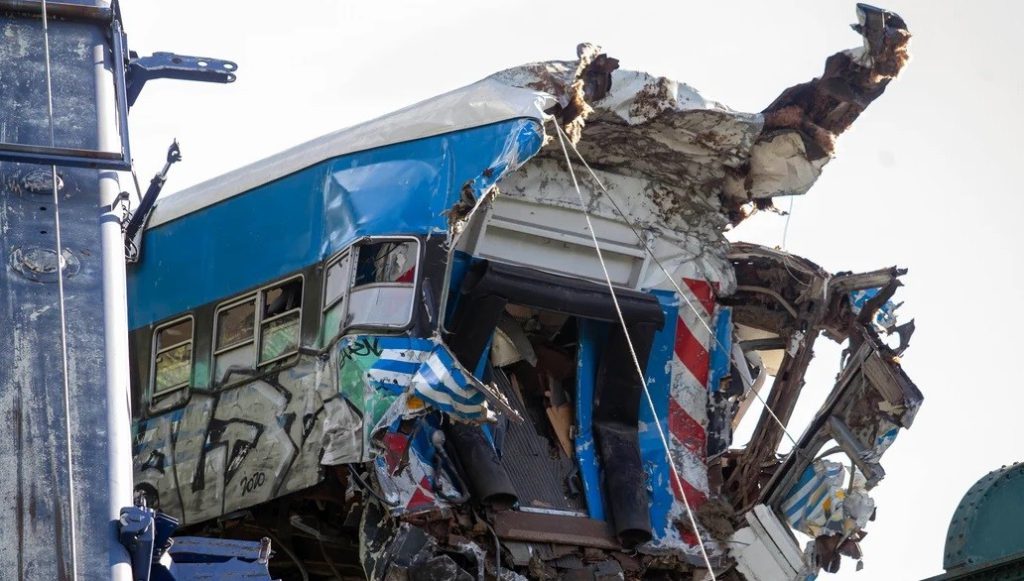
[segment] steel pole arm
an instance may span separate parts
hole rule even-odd
[[[236,77],[237,64],[231,61],[202,57],[178,55],[170,52],[157,52],[150,56],[139,57],[133,53],[128,65],[126,73],[127,98],[129,106],[133,105],[147,81],[161,78],[220,83],[233,83]]]

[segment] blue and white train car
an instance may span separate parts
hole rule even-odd
[[[338,505],[313,516],[292,508],[296,535],[341,526],[353,503],[346,482],[368,485],[388,512],[404,515],[449,513],[465,505],[510,509],[525,516],[518,529],[548,529],[551,519],[585,519],[591,528],[573,544],[632,547],[658,537],[678,541],[666,456],[656,430],[637,431],[652,420],[618,315],[564,165],[551,155],[509,179],[541,151],[555,102],[551,95],[490,79],[366,124],[332,134],[160,200],[142,238],[142,258],[128,273],[136,428],[136,489],[162,510],[190,525],[235,518],[266,503],[299,504],[324,495]],[[590,209],[613,287],[667,435],[671,398],[669,394],[706,382],[708,335],[695,318],[714,315],[712,285],[723,281],[693,274],[670,286],[651,261],[650,248],[657,247],[680,274],[685,247],[672,233],[651,236],[657,212],[650,201],[628,199],[630,216],[647,220],[641,239],[607,202]],[[678,446],[699,495],[707,493],[699,445]],[[678,285],[690,291],[700,312],[679,313]],[[699,370],[686,386],[673,370],[689,358]],[[616,187],[643,186],[643,179],[612,175]],[[679,357],[684,340],[694,353]]]
[[[724,453],[736,407],[720,404],[729,381],[749,391],[753,361],[731,347],[736,328],[722,301],[737,285],[723,230],[750,202],[808,190],[828,158],[803,151],[797,130],[767,131],[763,115],[734,112],[669,79],[617,69],[617,61],[583,45],[579,61],[529,64],[359,126],[336,132],[159,200],[141,239],[141,257],[128,271],[136,492],[193,531],[272,537],[281,554],[273,561],[284,578],[383,578],[395,571],[419,571],[440,578],[484,578],[508,568],[538,576],[585,568],[593,575],[639,574],[652,567],[681,572],[722,562],[727,550],[694,516],[718,490],[709,481],[708,458]]]

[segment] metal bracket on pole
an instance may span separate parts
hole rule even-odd
[[[128,107],[133,105],[147,81],[161,78],[222,83],[233,83],[236,77],[237,64],[231,61],[202,57],[178,55],[170,52],[157,52],[150,56],[141,57],[131,52],[126,74]]]
[[[134,581],[149,581],[150,572],[154,554],[154,548],[156,532],[155,528],[154,511],[143,506],[124,507],[121,511],[119,525],[119,535],[120,541],[128,550],[131,558],[132,568],[132,576]]]
[[[133,581],[149,581],[153,566],[172,544],[171,536],[177,528],[178,521],[168,515],[153,510],[143,505],[121,508],[119,524],[119,540],[129,551],[131,557]]]

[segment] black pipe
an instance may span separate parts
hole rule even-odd
[[[497,510],[512,508],[518,501],[518,495],[512,482],[494,450],[479,425],[451,421],[443,430],[455,453],[460,467],[465,475],[474,498],[480,503]]]
[[[652,539],[647,490],[640,452],[638,432],[639,412],[644,389],[631,356],[625,332],[620,325],[612,325],[597,372],[594,397],[593,428],[603,470],[606,498],[618,539],[625,548],[632,548]],[[648,321],[629,324],[629,335],[638,360],[644,370],[652,347],[656,326]]]
[[[513,303],[576,316],[583,318],[618,323],[618,314],[608,288],[604,285],[584,280],[562,276],[522,267],[487,261],[482,261],[472,267],[465,277],[461,289],[463,294],[473,298],[489,295],[501,296]],[[616,289],[615,293],[619,307],[626,322],[652,322],[660,329],[664,322],[664,315],[657,298],[650,294],[626,289]]]
[[[444,433],[453,450],[474,498],[479,502],[497,509],[510,508],[518,501],[518,496],[509,476],[480,426],[450,421],[444,428]],[[488,295],[464,303],[454,315],[452,325],[453,332],[448,338],[447,343],[458,360],[466,369],[475,369],[494,330],[507,302],[504,298]]]

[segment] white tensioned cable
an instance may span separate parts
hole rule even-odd
[[[685,489],[670,450],[668,442],[649,391],[642,367],[637,356],[606,265],[582,192],[577,181],[565,143],[565,138],[557,120],[552,120],[564,154],[568,169],[581,204],[581,208],[615,308],[627,342],[631,357],[643,388],[643,392],[651,412],[673,476],[684,503],[689,521],[695,536],[708,572],[712,581],[717,580],[693,512],[685,493]]]
[[[781,246],[782,249],[785,250],[786,246],[788,231],[789,226],[794,205],[795,196],[790,194],[789,206],[786,215],[782,237]]]
[[[51,164],[51,173],[55,228],[59,309],[61,329],[61,347],[66,439],[68,499],[69,513],[71,562],[70,567],[70,579],[77,580],[77,555],[75,490],[72,457],[71,415],[69,373],[67,350],[67,331],[63,275],[63,261],[59,208],[58,178],[55,164]],[[44,55],[50,146],[55,148],[55,136],[51,64],[48,28],[47,0],[41,0],[42,26],[44,41]]]
[[[649,246],[647,242],[626,215],[615,199],[578,150],[570,140],[570,145],[575,153],[599,188],[607,197],[609,201],[642,245],[645,251],[659,267],[677,292],[684,300],[719,348],[726,349],[704,318],[703,314],[696,308],[664,265]],[[771,416],[783,431],[795,448],[797,444],[795,438],[790,434],[786,426],[770,407],[757,390],[751,390]]]

